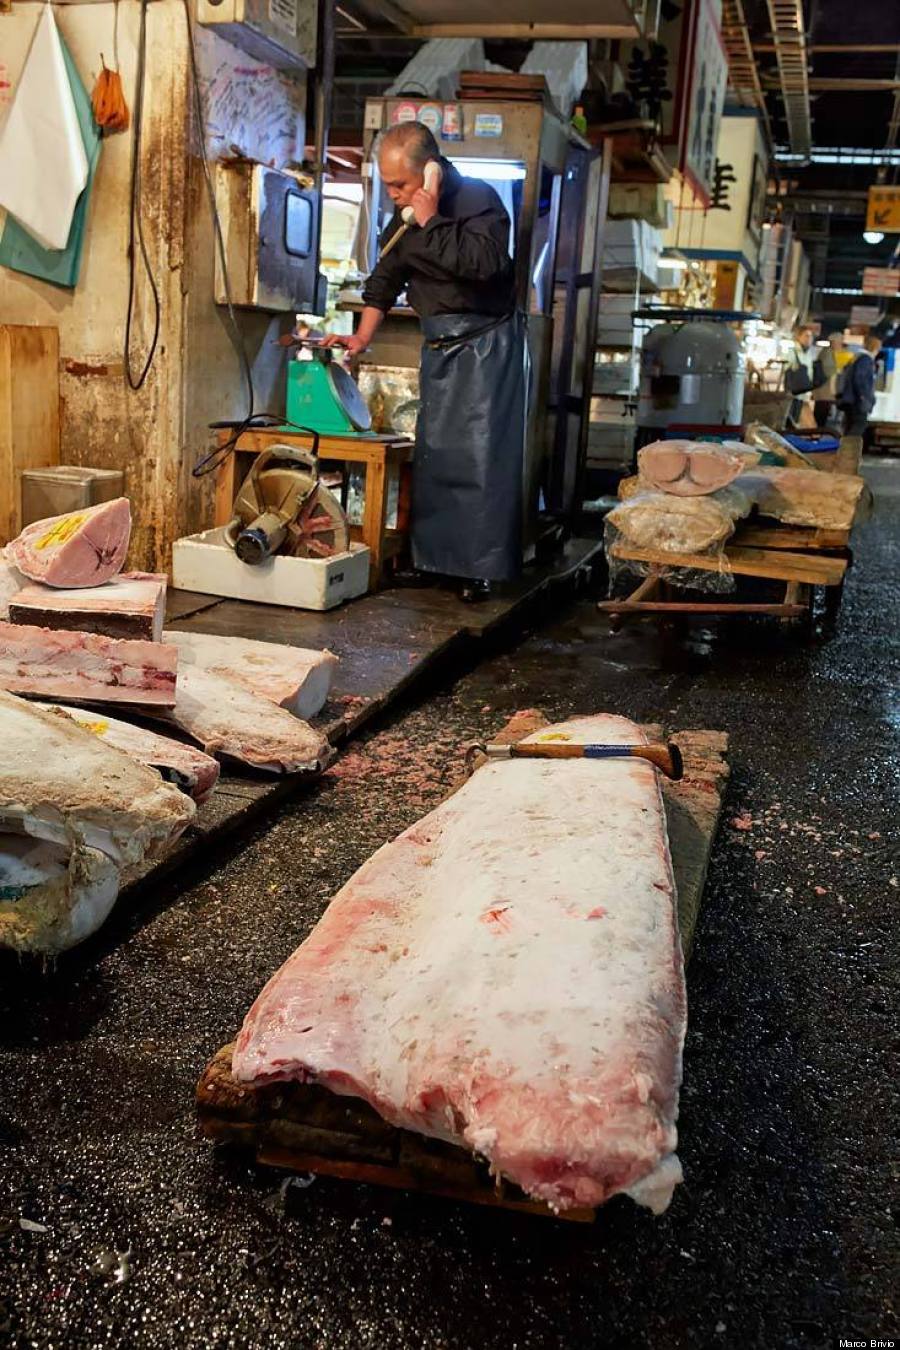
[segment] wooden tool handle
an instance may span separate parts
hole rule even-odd
[[[643,758],[651,762],[663,773],[672,780],[677,781],[683,777],[683,759],[679,747],[671,742],[667,744],[657,744],[635,747],[632,752],[635,756]]]
[[[568,742],[524,742],[514,744],[509,747],[509,756],[515,758],[519,757],[548,759],[579,758],[584,757],[585,748],[583,744]]]
[[[577,743],[539,741],[518,743],[509,747],[508,753],[510,758],[538,758],[543,759],[588,758],[596,759],[637,757],[647,760],[672,780],[679,780],[683,775],[683,763],[680,751],[675,743],[631,746],[610,746],[586,745]]]

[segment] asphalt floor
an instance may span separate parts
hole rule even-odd
[[[898,996],[900,677],[900,460],[867,463],[878,510],[855,538],[856,556],[835,635],[810,642],[768,619],[666,632],[641,624],[613,636],[588,595],[432,684],[347,749],[322,781],[254,830],[118,910],[96,938],[45,971],[30,963],[0,962],[0,1346],[301,1348],[730,1347],[794,1350],[900,1335]],[[440,800],[458,770],[462,742],[493,733],[515,710],[537,706],[553,719],[593,710],[729,732],[732,776],[687,976],[690,1014],[679,1127],[685,1182],[661,1219],[616,1198],[589,1228],[322,1179],[282,1188],[283,1177],[197,1138],[192,1091],[205,1061],[234,1034],[259,988],[309,931],[332,894],[372,852]]]

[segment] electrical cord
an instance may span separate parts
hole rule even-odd
[[[255,394],[251,367],[241,331],[235,316],[223,234],[206,146],[206,128],[196,54],[193,24],[188,0],[183,1],[188,40],[188,47],[196,125],[201,159],[214,231],[216,249],[219,257],[226,300],[229,336],[238,359],[247,389],[248,410],[239,430],[224,446],[220,446],[202,458],[192,469],[192,476],[199,478],[215,471],[233,450],[238,438],[254,421]]]
[[[144,384],[154,359],[160,335],[161,311],[159,292],[150,261],[144,235],[141,215],[142,171],[143,96],[146,65],[146,21],[148,0],[141,0],[140,22],[137,55],[133,148],[131,172],[128,259],[129,282],[124,345],[124,365],[128,383],[132,390],[139,391]],[[131,356],[131,343],[136,287],[136,241],[152,295],[154,319],[151,343],[140,373],[135,379]]]
[[[230,454],[234,452],[238,441],[248,430],[258,430],[291,428],[311,436],[313,443],[309,451],[314,458],[318,458],[320,433],[314,429],[294,422],[283,416],[267,412],[252,413],[239,422],[225,421],[210,423],[211,430],[233,427],[232,434],[223,444],[216,447],[201,459],[192,471],[194,477],[202,477],[217,470]]]

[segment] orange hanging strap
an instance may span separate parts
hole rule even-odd
[[[94,87],[91,98],[94,117],[97,126],[106,131],[123,131],[129,126],[129,114],[124,95],[121,78],[118,71],[107,69],[101,53],[102,68]]]

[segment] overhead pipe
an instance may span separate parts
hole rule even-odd
[[[728,59],[731,84],[740,105],[758,109],[770,146],[773,140],[764,94],[746,20],[742,0],[723,0],[722,15],[722,36]]]
[[[777,59],[780,89],[783,100],[791,150],[798,155],[808,158],[812,147],[811,115],[810,110],[807,38],[802,4],[802,0],[767,0],[771,28]]]

